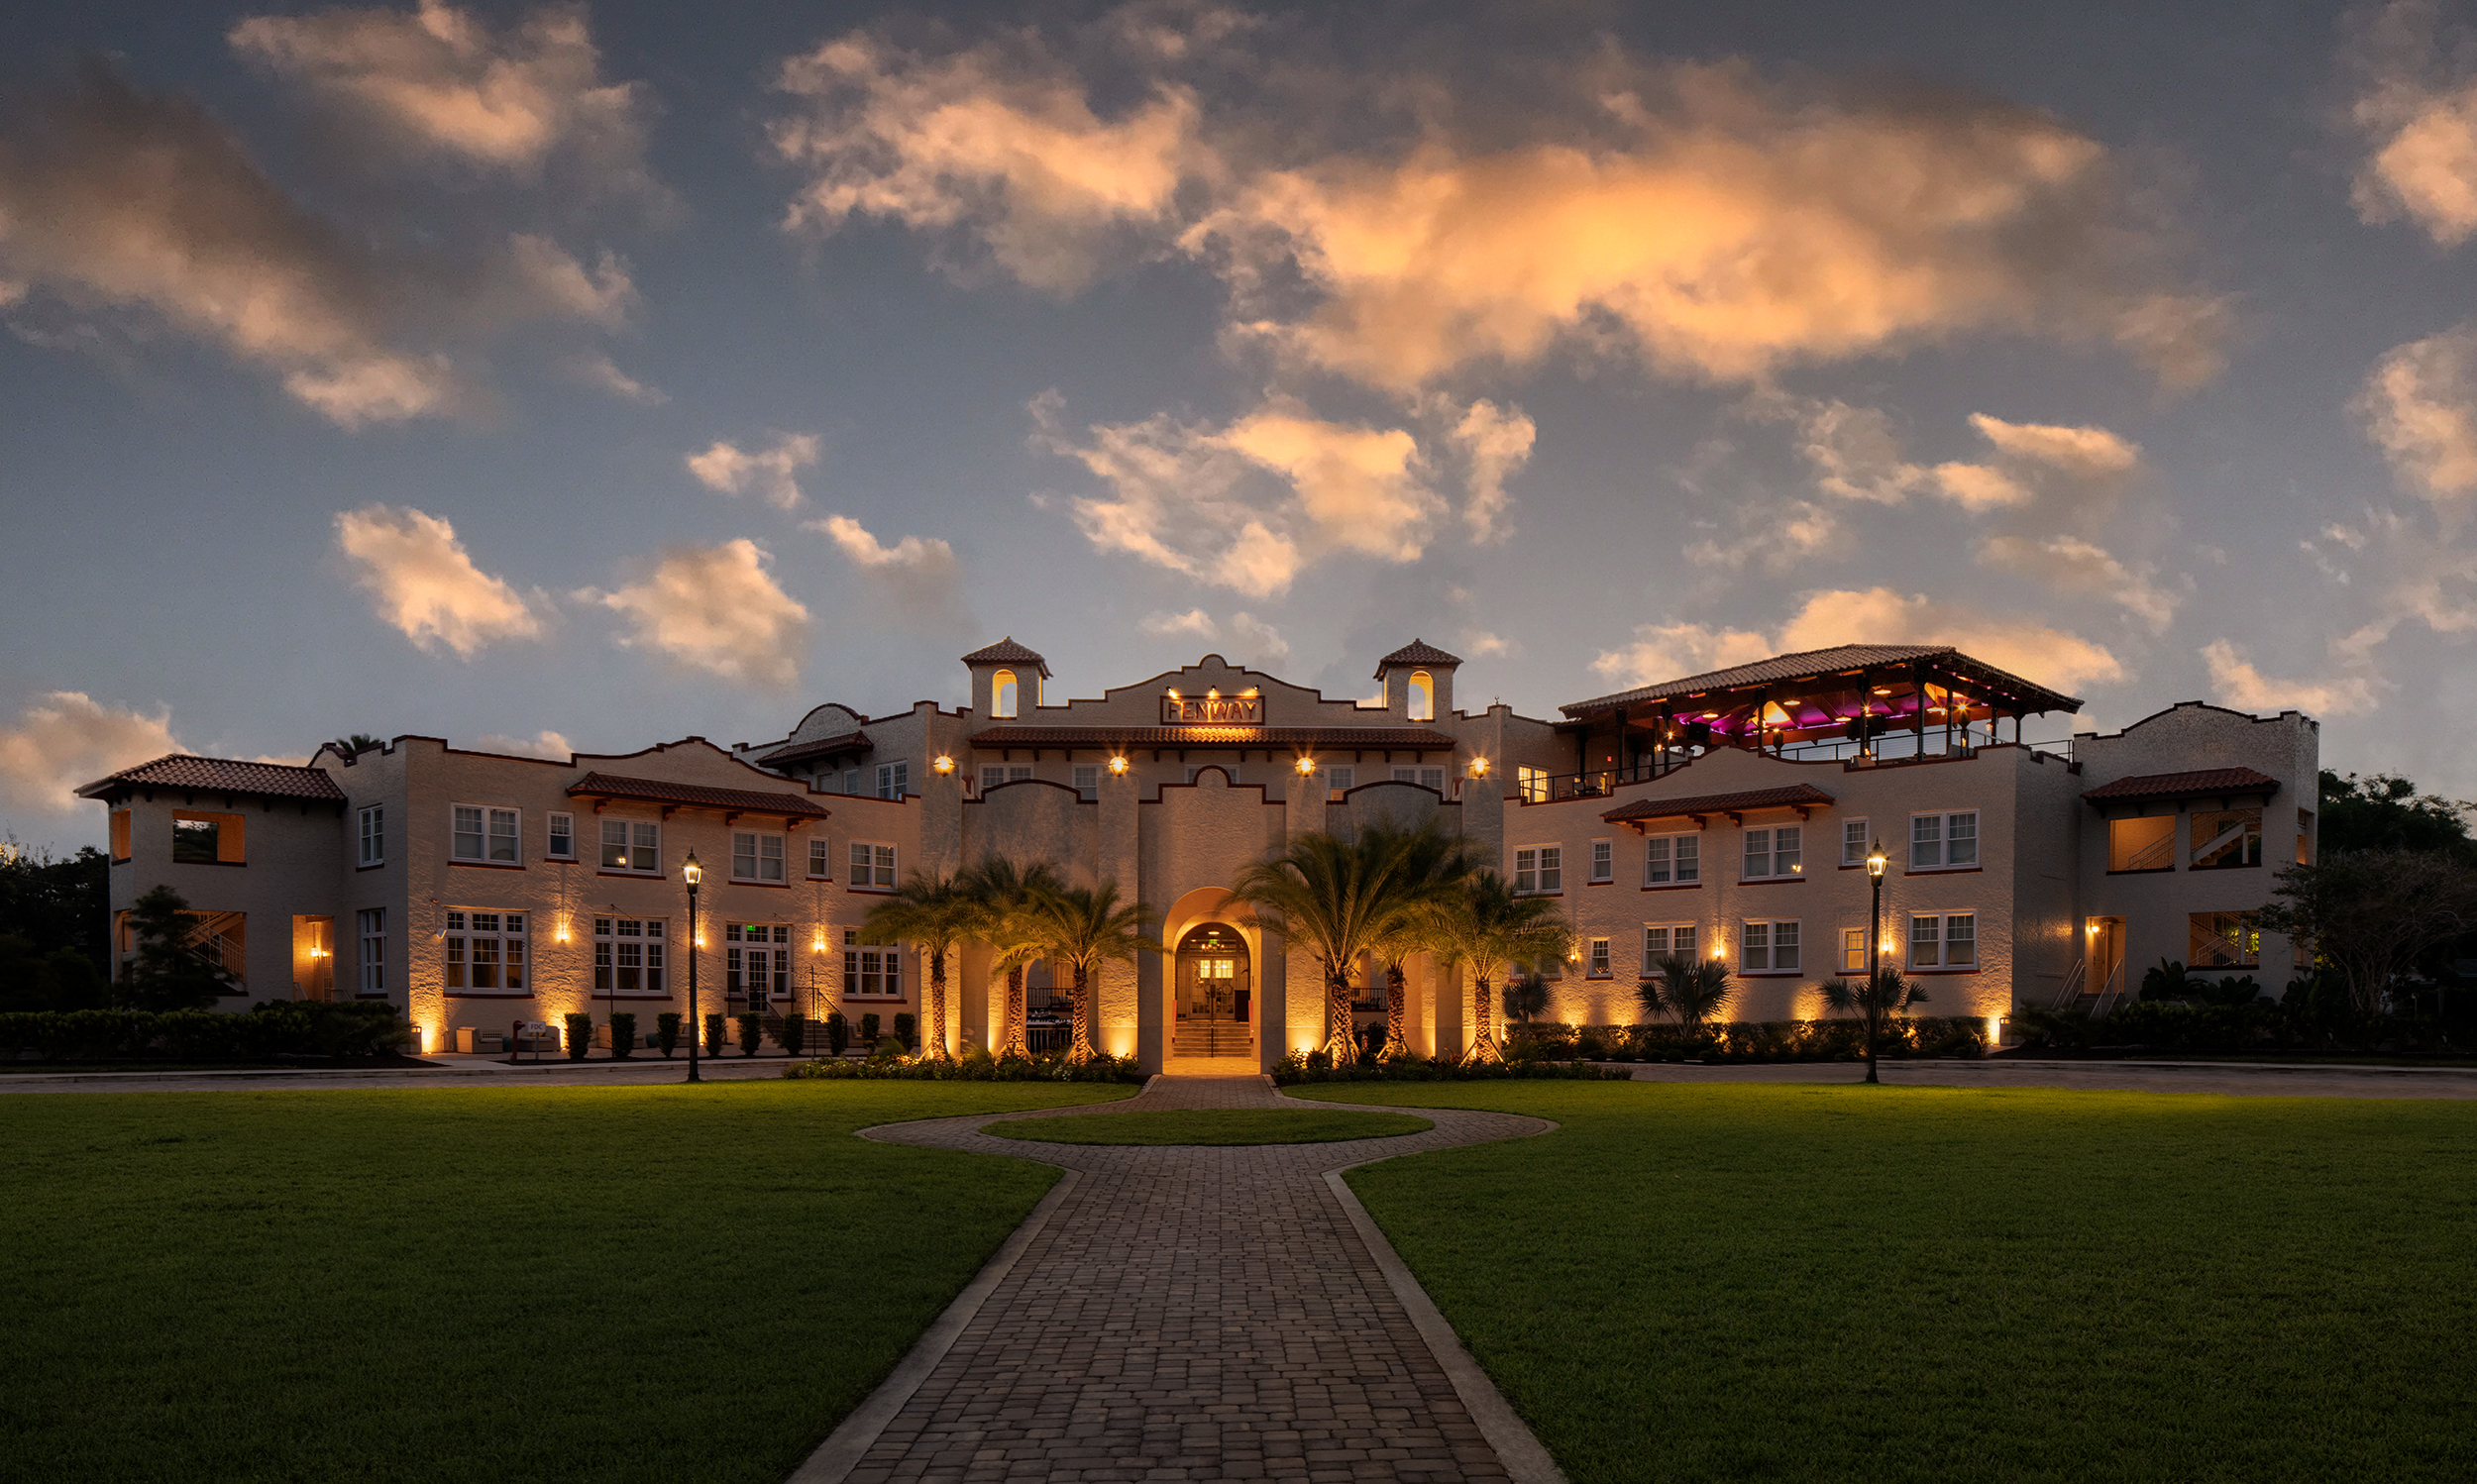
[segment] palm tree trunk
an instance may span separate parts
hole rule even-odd
[[[1387,985],[1388,997],[1385,1046],[1380,1055],[1389,1058],[1407,1053],[1406,1034],[1406,1017],[1407,978],[1402,962],[1396,961],[1387,966]]]
[[[940,951],[931,955],[928,996],[925,1007],[929,1024],[924,1027],[922,1058],[931,1061],[944,1061],[950,1059],[946,1036],[946,954]]]
[[[1000,1056],[1028,1057],[1026,1017],[1025,968],[1019,964],[1009,969],[1005,1014],[1006,1020]]]
[[[1334,1066],[1345,1067],[1355,1064],[1358,1049],[1353,1035],[1352,997],[1346,974],[1336,968],[1327,967],[1328,1032],[1324,1048]]]
[[[1080,963],[1076,966],[1072,995],[1072,1043],[1069,1054],[1070,1063],[1080,1064],[1091,1060],[1096,1053],[1090,1038],[1089,992],[1090,984],[1089,966]]]
[[[1461,1060],[1463,1066],[1503,1063],[1504,1058],[1501,1049],[1497,1046],[1491,1030],[1491,985],[1484,975],[1475,974],[1473,1002],[1473,1041]]]

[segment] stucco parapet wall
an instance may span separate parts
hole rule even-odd
[[[1459,745],[1456,738],[1425,727],[1231,726],[1029,726],[987,729],[970,735],[969,744],[980,750],[1025,749],[1045,747],[1220,747],[1249,749],[1297,745],[1362,750],[1451,751]]]

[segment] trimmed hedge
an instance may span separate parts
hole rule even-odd
[[[1864,1055],[1864,1025],[1854,1018],[1705,1024],[1690,1037],[1677,1025],[1658,1023],[1632,1026],[1535,1025],[1518,1029],[1505,1046],[1509,1060],[1774,1062],[1860,1060]],[[1984,1057],[1990,1049],[1984,1020],[1978,1017],[1895,1017],[1883,1026],[1878,1045],[1879,1057]]]
[[[950,1081],[1141,1083],[1147,1080],[1133,1059],[1099,1053],[1081,1065],[1067,1063],[1061,1055],[1032,1059],[1016,1056],[995,1059],[985,1049],[978,1049],[947,1062],[872,1058],[866,1061],[841,1059],[795,1062],[782,1075],[792,1079]]]
[[[375,1003],[267,1001],[245,1013],[193,1010],[93,1009],[0,1013],[0,1048],[13,1058],[31,1047],[49,1061],[172,1060],[186,1062],[244,1061],[302,1056],[333,1057],[390,1055],[411,1041],[411,1029],[392,1006]]]
[[[1450,1061],[1408,1056],[1336,1069],[1323,1051],[1303,1055],[1295,1052],[1278,1063],[1271,1074],[1276,1085],[1337,1082],[1544,1080],[1626,1080],[1628,1073],[1597,1067],[1584,1060],[1527,1059],[1465,1067]]]

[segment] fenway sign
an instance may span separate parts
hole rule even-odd
[[[1262,696],[1235,697],[1186,697],[1165,694],[1161,700],[1161,716],[1163,725],[1262,725]]]

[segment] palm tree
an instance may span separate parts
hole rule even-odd
[[[1878,967],[1860,988],[1840,979],[1821,985],[1822,998],[1829,1009],[1862,1015],[1865,1027],[1866,1084],[1878,1084],[1877,1048],[1880,1031],[1888,1017],[1927,1001],[1926,995],[1891,967]]]
[[[1405,965],[1409,955],[1435,947],[1432,914],[1417,903],[1442,900],[1475,869],[1468,847],[1433,828],[1403,830],[1385,821],[1360,831],[1360,841],[1378,854],[1398,854],[1398,871],[1408,896],[1416,900],[1377,933],[1370,952],[1385,971],[1388,1010],[1381,1059],[1408,1055],[1406,1032],[1408,992]]]
[[[1491,983],[1499,966],[1510,960],[1535,960],[1565,954],[1571,936],[1553,899],[1516,895],[1504,879],[1491,870],[1474,872],[1457,891],[1431,908],[1432,943],[1455,966],[1454,981],[1466,969],[1473,977],[1473,1041],[1462,1059],[1465,1066],[1504,1060],[1491,1030]]]
[[[1042,861],[1023,866],[1006,857],[992,855],[966,874],[965,884],[986,909],[982,932],[997,954],[993,967],[1007,975],[1007,997],[1004,1022],[994,1054],[1027,1056],[1025,971],[1029,964],[1047,953],[1047,929],[1038,899],[1062,890],[1065,884],[1054,866]]]
[[[1031,910],[1036,913],[1040,946],[1050,958],[1064,961],[1072,970],[1072,1038],[1068,1060],[1082,1064],[1096,1053],[1091,1041],[1091,983],[1094,970],[1103,963],[1134,960],[1147,944],[1146,930],[1157,923],[1157,915],[1141,901],[1120,903],[1118,883],[1109,880],[1098,887],[1043,891],[1034,897]]]
[[[1325,983],[1327,1023],[1321,1048],[1339,1065],[1355,1059],[1357,1048],[1352,1034],[1350,971],[1362,954],[1377,952],[1388,936],[1454,891],[1466,873],[1466,849],[1431,826],[1413,830],[1382,824],[1360,830],[1350,841],[1321,830],[1300,835],[1277,855],[1239,871],[1232,895],[1254,909],[1245,918],[1246,925],[1272,928],[1317,955]]]
[[[1640,982],[1637,994],[1648,1016],[1666,1012],[1674,1016],[1690,1039],[1704,1020],[1723,1011],[1733,996],[1727,964],[1716,958],[1696,958],[1672,953],[1656,960],[1653,967],[1656,976]]]
[[[891,898],[872,907],[862,922],[861,940],[871,943],[913,942],[928,964],[928,984],[920,1058],[934,1062],[951,1059],[946,1037],[946,963],[948,954],[963,940],[983,935],[989,910],[961,877],[946,873],[926,873],[915,870]]]

